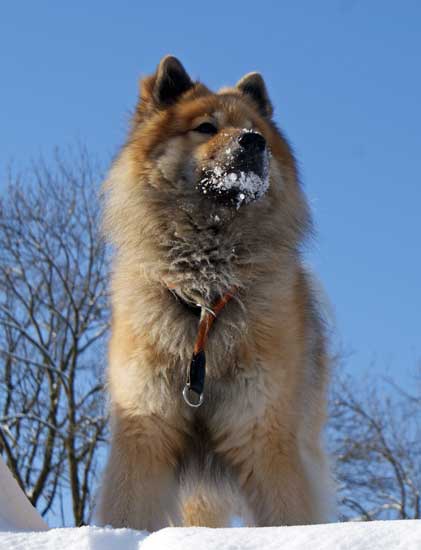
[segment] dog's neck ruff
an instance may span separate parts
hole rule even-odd
[[[197,333],[190,364],[188,371],[186,383],[182,392],[185,402],[191,407],[198,408],[203,402],[204,389],[206,372],[206,355],[205,350],[209,334],[213,324],[228,302],[234,297],[235,289],[227,292],[215,301],[210,308],[199,304],[196,307],[200,308],[200,316]],[[179,299],[185,302],[179,295],[173,286],[168,285],[169,289],[176,294]],[[191,307],[187,302],[187,307]]]

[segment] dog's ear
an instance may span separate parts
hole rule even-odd
[[[252,100],[256,105],[261,114],[266,117],[271,117],[273,113],[273,109],[264,80],[260,73],[256,72],[252,72],[247,74],[239,80],[235,87]]]
[[[141,94],[142,100],[149,104],[152,103],[157,107],[166,107],[177,101],[182,94],[194,86],[192,81],[180,61],[175,57],[168,55],[163,58],[159,64],[155,74],[144,79],[141,84]]]

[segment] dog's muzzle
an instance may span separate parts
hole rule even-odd
[[[260,198],[265,194],[269,186],[269,154],[264,137],[259,133],[246,130],[239,137],[236,143],[229,146],[212,165],[204,169],[198,183],[198,188],[202,193],[226,206],[233,206],[237,208]]]

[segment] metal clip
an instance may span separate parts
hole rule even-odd
[[[182,394],[185,401],[187,405],[191,406],[189,407],[197,408],[201,406],[203,402],[203,393],[198,394],[193,390],[192,390],[188,384],[186,384],[183,390]],[[193,393],[198,396],[198,401],[194,402],[190,400],[189,395],[189,393]]]
[[[203,319],[206,313],[212,314],[211,315],[215,318],[216,318],[216,314],[215,313],[211,308],[211,307],[197,303],[198,304],[194,304],[198,307],[201,308],[201,319]]]

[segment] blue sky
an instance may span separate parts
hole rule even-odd
[[[106,163],[123,141],[130,111],[136,99],[138,77],[152,72],[161,57],[169,52],[178,56],[192,75],[214,88],[235,82],[245,73],[257,69],[264,74],[276,111],[276,119],[291,141],[299,160],[303,181],[315,215],[319,238],[307,258],[321,279],[331,300],[337,321],[336,342],[350,353],[349,366],[362,377],[365,370],[388,371],[408,383],[408,373],[421,356],[420,328],[421,306],[420,283],[421,129],[421,2],[380,0],[261,1],[163,2],[118,1],[58,2],[40,0],[36,2],[7,2],[0,7],[0,173],[3,178],[8,163],[19,169],[41,153],[48,156],[56,145],[65,147],[81,140]]]

